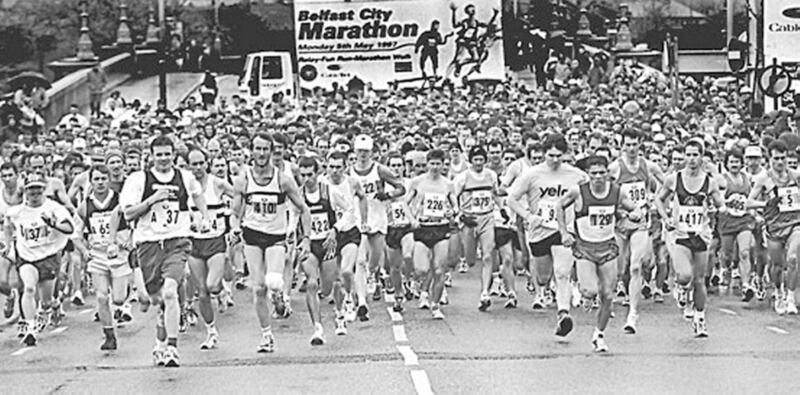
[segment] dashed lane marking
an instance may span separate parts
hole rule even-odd
[[[13,356],[20,356],[34,349],[36,347],[24,347],[16,351],[11,354]]]
[[[63,332],[67,330],[68,327],[64,326],[62,326],[52,330],[51,333],[54,334],[58,334]]]
[[[411,348],[410,346],[402,345],[397,345],[396,347],[403,357],[404,358],[404,362],[406,366],[415,366],[419,364],[418,358],[416,354]]]
[[[394,311],[392,307],[388,307],[387,310],[393,322],[399,322],[403,321],[403,318],[401,314]]]
[[[414,369],[416,370],[411,370],[411,377],[417,394],[422,395],[432,395],[433,393],[428,376],[424,370],[418,370]]]
[[[404,342],[408,342],[408,339],[403,325],[393,325],[393,332],[395,341],[399,343]]]
[[[724,308],[719,308],[719,311],[725,314],[736,316],[738,315],[738,313],[732,310]]]
[[[789,334],[789,332],[785,330],[778,327],[772,326],[767,326],[766,328],[772,332],[780,334],[785,335]]]

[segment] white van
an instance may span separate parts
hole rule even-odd
[[[271,100],[273,95],[278,92],[283,92],[286,97],[294,97],[296,94],[295,79],[293,75],[291,55],[289,52],[259,52],[248,54],[246,58],[243,71],[239,81],[239,90],[242,96],[248,99],[254,99],[258,98]]]

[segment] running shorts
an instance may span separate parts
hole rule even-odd
[[[361,233],[358,227],[354,227],[346,231],[342,232],[337,232],[336,240],[337,244],[336,254],[341,255],[342,250],[347,244],[352,244],[358,247],[361,241]]]
[[[263,250],[275,246],[286,247],[286,235],[278,235],[268,234],[247,228],[242,228],[242,238],[245,244],[245,245],[258,247]]]
[[[394,249],[402,249],[402,239],[412,231],[410,225],[400,227],[389,227],[386,237],[386,243],[389,248]]]
[[[422,226],[413,231],[414,239],[417,242],[421,242],[430,249],[434,248],[436,244],[449,238],[451,228],[449,224],[445,225]]]
[[[611,239],[607,241],[597,242],[586,241],[576,237],[573,247],[572,246],[573,255],[576,259],[587,260],[596,264],[597,265],[602,265],[616,259],[619,254],[619,247],[615,239]]]
[[[47,281],[56,279],[58,273],[61,265],[62,264],[57,253],[39,260],[33,261],[26,261],[20,258],[19,260],[18,269],[26,265],[32,265],[38,270],[40,281]]]
[[[98,275],[105,275],[114,278],[124,277],[132,273],[132,269],[128,263],[130,259],[129,257],[131,254],[126,249],[119,249],[119,255],[113,259],[109,259],[105,253],[106,252],[94,251],[91,252],[89,261],[87,263],[87,272]]]
[[[539,241],[535,242],[529,242],[529,246],[531,253],[532,257],[543,257],[552,255],[551,251],[551,247],[554,246],[562,245],[561,236],[559,232],[554,232],[553,234]]]
[[[495,239],[495,245],[497,249],[504,246],[510,242],[512,243],[516,240],[515,244],[519,244],[517,233],[512,229],[496,227],[494,231]]]
[[[702,239],[699,235],[695,234],[689,234],[687,238],[676,239],[675,242],[678,245],[684,246],[693,252],[703,252],[708,250],[708,245],[706,241]]]
[[[151,295],[157,293],[163,285],[165,278],[170,278],[179,283],[183,278],[189,255],[192,249],[192,242],[187,238],[174,238],[163,241],[145,242],[138,245],[138,256],[143,275],[146,290]]]
[[[224,234],[211,239],[195,238],[192,239],[192,250],[189,256],[200,259],[206,260],[218,254],[225,254],[227,251],[227,245]]]

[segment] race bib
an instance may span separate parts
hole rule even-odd
[[[553,229],[558,229],[558,226],[556,218],[556,206],[557,202],[553,201],[545,200],[539,200],[536,215],[542,217],[543,220],[541,226],[546,228]]]
[[[792,187],[779,187],[777,190],[779,200],[778,204],[779,212],[789,212],[800,211],[800,188],[794,186]]]
[[[426,193],[424,196],[423,202],[422,216],[430,219],[444,219],[446,211],[446,194],[438,193]]]
[[[473,214],[485,214],[493,210],[494,203],[492,193],[491,191],[480,190],[482,191],[475,191],[471,193],[471,204],[469,212]]]
[[[697,233],[702,231],[706,221],[706,212],[704,206],[678,206],[678,229],[685,232]]]
[[[321,240],[326,238],[331,225],[329,221],[327,213],[311,213],[311,233],[310,238],[313,240]]]
[[[20,237],[28,243],[32,244],[39,243],[48,243],[49,245],[50,227],[48,226],[37,222],[26,225],[19,225],[18,229]]]
[[[642,181],[634,182],[625,183],[621,184],[620,188],[620,192],[624,195],[629,197],[637,207],[642,207],[646,205],[648,201],[647,191],[646,187],[646,183]]]
[[[378,181],[372,181],[370,182],[364,182],[362,183],[362,187],[367,198],[368,199],[374,199],[378,191]]]
[[[253,195],[249,198],[251,198],[250,203],[253,209],[253,212],[258,216],[266,219],[271,218],[277,213],[278,197],[277,195]]]
[[[589,228],[596,231],[613,231],[615,224],[615,206],[589,206],[588,209]]]
[[[404,225],[410,223],[406,214],[404,204],[399,201],[397,202],[392,202],[389,207],[389,218],[391,223],[395,225]]]
[[[94,245],[108,245],[109,241],[111,220],[111,212],[105,212],[103,213],[93,213],[89,220],[89,225],[91,229],[91,232],[89,236],[89,242]]]
[[[729,196],[726,201],[726,206],[728,210],[728,214],[733,217],[740,217],[744,216],[747,212],[745,208],[746,198],[743,194],[735,193]]]
[[[179,204],[177,201],[162,201],[152,206],[151,211],[151,226],[158,231],[159,228],[166,229],[172,227],[178,224],[178,220],[180,215]]]

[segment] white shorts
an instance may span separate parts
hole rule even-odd
[[[103,255],[92,253],[87,266],[87,272],[93,275],[105,275],[114,278],[124,277],[132,273],[132,269],[128,262],[128,252],[121,249],[118,256],[113,259],[109,259]]]

